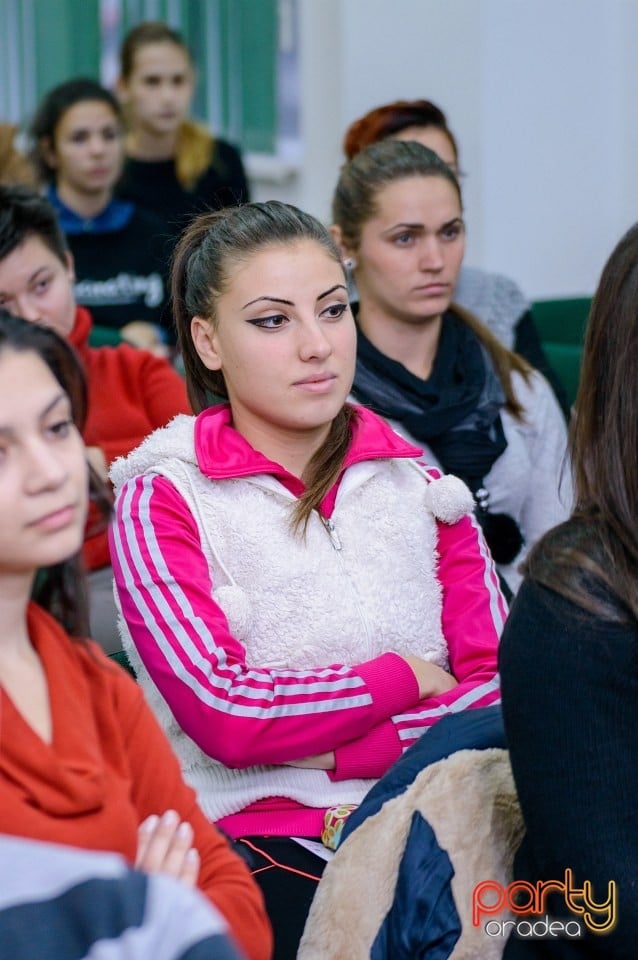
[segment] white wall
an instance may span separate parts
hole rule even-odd
[[[638,2],[632,0],[301,0],[301,95],[304,162],[299,176],[278,194],[328,220],[331,195],[341,160],[340,142],[347,124],[373,106],[401,97],[429,97],[444,109],[460,142],[468,232],[468,262],[513,276],[531,298],[590,293],[617,238],[638,216]]]

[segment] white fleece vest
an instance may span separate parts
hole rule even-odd
[[[313,513],[304,539],[291,533],[290,520],[295,499],[277,479],[264,475],[217,481],[206,478],[197,467],[193,438],[194,419],[183,416],[153,434],[126,459],[117,460],[110,473],[117,490],[127,479],[146,472],[166,476],[183,497],[196,521],[213,584],[213,596],[228,618],[230,629],[245,647],[247,663],[275,669],[310,669],[337,663],[357,664],[388,651],[410,652],[448,668],[447,649],[441,626],[441,587],[437,578],[437,518],[453,523],[472,508],[471,494],[456,478],[428,479],[412,460],[369,460],[349,468],[342,479],[330,522]],[[226,770],[201,752],[177,725],[136,653],[124,623],[122,640],[151,704],[169,734],[183,764],[185,776],[198,791],[205,810],[215,820],[263,796],[284,795],[320,808],[341,802],[358,802],[370,786],[370,780],[331,782],[324,772],[281,767]]]

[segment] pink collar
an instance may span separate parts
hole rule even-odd
[[[228,403],[209,408],[198,415],[195,425],[195,444],[198,464],[203,474],[213,479],[227,479],[262,474],[273,476],[281,481],[298,497],[305,489],[304,484],[281,466],[253,448],[231,425],[231,411]],[[379,459],[402,458],[419,458],[422,454],[421,449],[410,444],[398,435],[388,424],[375,414],[363,407],[356,406],[357,417],[351,443],[344,464],[344,470],[358,462]]]

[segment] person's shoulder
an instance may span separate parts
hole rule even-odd
[[[228,141],[221,138],[215,137],[215,152],[219,157],[237,162],[241,162],[241,152],[239,147]]]
[[[29,629],[33,636],[34,630],[40,649],[44,636],[55,642],[55,659],[49,659],[48,664],[55,664],[55,669],[77,677],[81,676],[92,701],[107,710],[107,704],[127,703],[132,706],[141,699],[140,689],[125,669],[107,656],[98,644],[89,638],[71,636],[53,616],[37,604],[31,603],[29,607]]]
[[[529,425],[535,421],[554,415],[561,428],[561,432],[564,431],[565,421],[551,386],[547,380],[540,371],[530,367],[526,373],[513,369],[511,373],[511,382],[514,393],[524,412],[524,417],[522,423]]]
[[[184,383],[177,371],[171,365],[167,359],[157,356],[148,350],[123,342],[113,345],[106,345],[89,348],[93,363],[104,368],[119,369],[123,375],[131,375],[142,378],[151,373],[162,374],[169,380],[179,383]],[[141,378],[138,384],[143,391],[144,382]]]
[[[114,344],[106,344],[97,346],[87,345],[85,352],[88,367],[87,374],[92,385],[97,384],[102,391],[111,391],[114,387],[114,377],[119,378],[132,373],[136,375],[146,363],[146,356],[153,357],[148,352],[124,342]]]
[[[463,265],[460,272],[456,292],[457,297],[462,304],[467,301],[469,310],[472,302],[497,302],[512,303],[521,313],[529,307],[529,302],[518,284],[511,278],[503,274],[486,270],[481,268]]]
[[[600,630],[607,632],[612,624],[632,624],[632,618],[606,578],[606,572],[615,565],[597,522],[585,517],[575,516],[553,527],[539,540],[528,558],[526,576],[520,592],[523,598],[528,597],[564,621],[582,625],[585,621],[590,631]],[[634,620],[633,628],[638,634],[638,625]]]
[[[210,164],[198,182],[198,190],[213,190],[217,195],[218,201],[228,205],[248,200],[248,191],[246,173],[240,151],[237,147],[227,141],[214,138],[214,148]]]
[[[524,373],[516,369],[512,369],[510,374],[511,378],[512,386],[519,402],[524,403],[526,399],[531,399],[537,396],[542,396],[546,394],[546,389],[550,388],[542,374],[534,368],[530,368]]]
[[[156,212],[135,203],[130,223],[131,230],[144,231],[151,235],[164,234],[168,236],[167,228],[163,219]]]
[[[115,660],[109,657],[96,642],[88,638],[81,641],[73,641],[75,649],[75,655],[84,673],[92,686],[96,685],[110,691],[109,696],[118,699],[123,698],[128,701],[137,701],[141,696],[139,687],[133,679],[130,673]]]
[[[353,462],[371,459],[419,458],[423,452],[420,447],[386,420],[365,406],[351,399],[349,405],[354,413],[351,426],[351,440],[346,459],[346,465]]]
[[[109,478],[117,494],[128,481],[148,473],[154,473],[161,462],[166,461],[187,463],[190,468],[197,466],[195,428],[197,419],[194,415],[179,413],[165,425],[157,428],[142,440],[140,444],[127,455],[119,457],[111,464]]]
[[[131,201],[146,211],[154,213],[157,207],[162,205],[163,197],[161,191],[165,189],[170,191],[178,183],[174,159],[162,160],[141,160],[136,158],[126,157],[122,174],[116,188],[116,194],[119,198]]]

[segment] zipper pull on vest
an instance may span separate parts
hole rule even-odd
[[[330,537],[333,548],[338,551],[342,549],[342,545],[337,533],[333,519],[321,517],[322,521]]]

